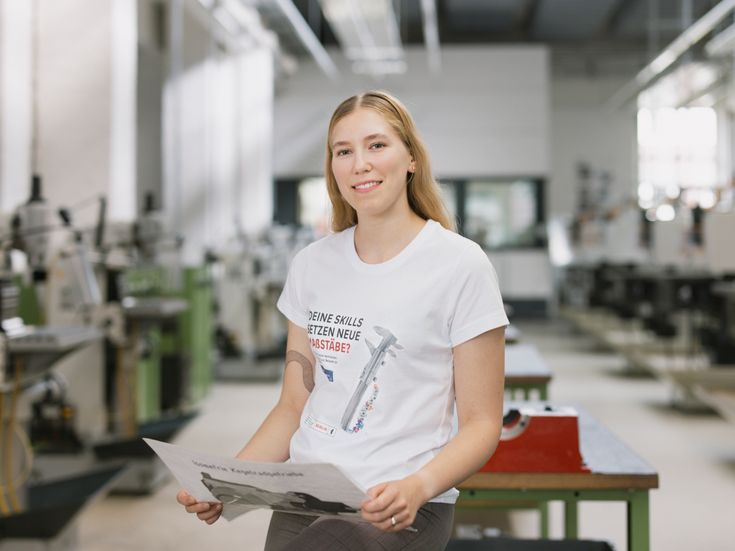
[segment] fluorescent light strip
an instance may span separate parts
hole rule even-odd
[[[735,8],[735,0],[723,0],[683,32],[629,82],[609,99],[607,103],[608,108],[619,108],[639,91],[647,86],[667,69],[687,51],[698,42]]]
[[[340,43],[346,58],[353,62],[352,68],[354,72],[378,75],[405,70],[404,53],[401,42],[396,14],[391,0],[372,0],[368,2],[361,0],[320,0],[324,13]],[[399,61],[404,63],[394,63]]]
[[[723,31],[719,33],[705,45],[705,51],[709,57],[715,57],[730,54],[735,50],[735,23]]]
[[[241,29],[247,33],[248,38],[257,44],[273,50],[278,50],[277,42],[273,37],[271,32],[266,30],[260,22],[253,8],[246,7],[240,0],[221,0],[220,7],[224,7],[229,14],[236,20]]]
[[[315,35],[291,0],[273,0],[290,23],[306,48],[308,49],[317,64],[328,77],[334,80],[339,79],[339,73],[337,68],[330,56]]]
[[[432,73],[437,74],[441,70],[440,50],[438,28],[436,8],[435,0],[421,0],[423,23],[424,38],[427,51],[429,66]]]
[[[358,39],[364,51],[373,51],[376,49],[376,45],[372,35],[369,29],[368,23],[366,18],[359,3],[354,0],[343,0],[349,4],[349,15],[357,33]],[[370,55],[364,56],[369,59]]]

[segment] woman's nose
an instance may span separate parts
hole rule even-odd
[[[354,156],[354,162],[353,169],[355,173],[360,173],[369,171],[371,167],[368,161],[362,153],[358,152]]]

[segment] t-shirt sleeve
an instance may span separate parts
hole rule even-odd
[[[304,291],[306,287],[306,257],[307,253],[306,249],[303,249],[294,256],[290,266],[285,284],[277,303],[277,307],[281,313],[293,323],[305,329],[308,323],[308,308],[305,304],[304,297]]]
[[[453,310],[450,314],[449,335],[452,348],[489,330],[509,324],[504,308],[500,292],[496,273],[486,253],[477,244],[473,243],[464,251],[457,268],[455,284],[457,291],[451,303]]]

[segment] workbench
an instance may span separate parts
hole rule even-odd
[[[548,399],[548,386],[553,374],[536,347],[530,344],[515,344],[505,347],[505,389],[510,395],[511,399],[519,399],[528,400],[532,398],[531,393],[536,390],[539,395],[535,398],[542,401]],[[522,395],[516,397],[518,393]]]
[[[689,387],[696,398],[716,411],[726,420],[735,423],[735,365],[726,367],[716,367],[692,372],[685,382]]]
[[[505,341],[506,345],[514,345],[518,343],[521,339],[521,333],[519,329],[515,326],[510,323],[505,329]]]
[[[541,503],[541,537],[548,537],[548,503],[554,501],[564,502],[564,536],[569,539],[578,539],[578,504],[582,501],[624,501],[627,505],[627,551],[650,551],[649,506],[649,491],[658,487],[658,475],[655,469],[638,456],[612,433],[585,411],[575,406],[579,416],[580,449],[586,464],[590,469],[590,473],[550,473],[546,472],[518,473],[500,473],[478,472],[456,487],[462,492],[456,505],[497,507],[498,503],[508,508],[514,508],[515,503],[522,507],[527,507],[529,503]]]

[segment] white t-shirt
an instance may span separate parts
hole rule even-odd
[[[314,371],[315,385],[303,410],[300,425],[289,444],[291,462],[328,462],[338,465],[366,489],[380,482],[404,478],[420,469],[441,451],[451,436],[454,401],[452,348],[486,331],[508,324],[494,270],[480,246],[430,220],[404,250],[383,264],[367,264],[360,259],[354,248],[354,227],[312,243],[295,256],[277,307],[290,321],[307,330],[316,362]],[[458,491],[450,490],[431,501],[454,503]]]

